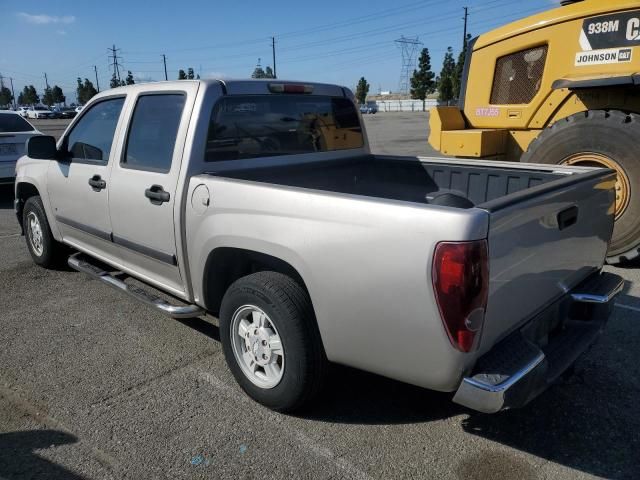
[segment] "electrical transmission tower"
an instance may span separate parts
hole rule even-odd
[[[119,83],[120,81],[120,67],[123,66],[117,62],[123,58],[119,56],[118,57],[117,52],[121,50],[116,48],[114,44],[112,48],[107,49],[110,53],[110,58],[112,59],[112,63],[109,65],[113,67],[113,78],[116,78]]]
[[[401,49],[402,62],[399,85],[399,92],[402,94],[408,94],[410,87],[410,78],[416,66],[416,58],[418,49],[423,43],[419,41],[419,37],[411,38],[401,36],[399,39],[395,40],[396,45]]]

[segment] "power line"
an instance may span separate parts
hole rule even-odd
[[[405,22],[385,27],[381,29],[379,28],[360,32],[352,33],[336,37],[299,44],[293,47],[281,49],[281,53],[295,50],[306,49],[310,47],[317,47],[338,42],[349,41],[354,39],[381,36],[387,33],[406,29],[413,26],[421,26],[427,23],[433,23],[433,22],[456,18],[459,14],[454,11],[450,11],[442,14],[413,20],[409,22]],[[490,10],[498,7],[490,5],[505,2],[505,0],[493,0],[486,3],[481,7],[472,9],[476,11]],[[444,30],[449,31],[450,27]]]
[[[405,5],[368,14],[364,16],[353,17],[338,22],[334,22],[302,30],[287,32],[275,36],[279,39],[311,34],[327,30],[341,28],[350,28],[354,25],[407,12],[408,11],[420,9],[430,5],[439,3],[439,0],[428,0],[430,1],[419,0]],[[264,37],[237,41],[204,46],[167,50],[169,52],[181,52],[205,50],[234,47],[251,44],[258,44],[264,41]],[[153,51],[135,52],[126,51],[127,54],[137,54],[144,55],[158,53]]]
[[[307,35],[323,31],[341,28],[352,28],[354,25],[392,16],[423,8],[435,4],[440,3],[440,0],[434,0],[426,1],[422,1],[414,2],[406,5],[387,9],[361,16],[345,19],[339,22],[335,22],[292,32],[285,33],[277,36],[281,39],[294,36]]]
[[[328,51],[324,48],[328,45],[338,45],[358,39],[381,38],[391,31],[409,28],[413,25],[437,22],[459,14],[449,11],[441,12],[426,19],[406,21],[376,29],[350,33],[303,43],[279,49],[280,57],[277,59],[281,65],[283,61],[291,63],[303,62],[336,56],[353,57],[353,60],[346,60],[342,63],[353,65],[360,61],[367,52],[386,52],[385,45],[394,45],[391,39],[366,43],[366,44],[334,49]],[[283,39],[288,39],[297,36],[309,35],[322,31],[343,29],[359,23],[372,22],[385,16],[393,16],[417,10],[435,2],[423,1],[410,3],[396,8],[392,8],[369,14],[356,20],[350,19],[314,27],[303,31],[289,32],[269,37],[272,57],[276,39],[282,44]],[[513,5],[507,0],[492,0],[475,7],[468,7],[468,13],[472,13],[476,21],[467,24],[474,29],[481,24],[503,22],[512,15],[522,15],[531,11],[541,11],[542,7],[511,12],[502,19],[493,17],[484,21],[474,14],[495,9],[506,3]],[[123,52],[114,46],[109,49],[109,68],[113,68],[117,78],[121,78],[120,70],[124,68],[124,64],[156,64],[158,61],[131,61],[123,62],[119,54]],[[261,52],[257,49],[233,55],[215,56],[216,69],[220,68],[219,59],[232,58],[236,61],[224,62],[225,69],[229,65],[251,65],[249,57],[262,53],[263,59],[266,52]],[[226,45],[232,48],[242,45],[262,44],[267,37],[262,37],[208,47],[189,48],[174,51],[193,51],[210,49]],[[287,52],[302,49],[308,50],[315,47],[324,51],[317,54],[307,53],[292,57],[282,56],[281,52]],[[441,32],[451,32],[451,27],[443,29],[431,30],[425,34],[419,34],[420,39],[432,37]],[[188,56],[195,59],[189,62],[205,64],[211,62],[212,58],[208,61]],[[30,78],[42,78],[42,77],[28,73],[15,72]],[[163,58],[163,67],[166,62],[166,52]],[[153,70],[153,73],[164,73],[164,71]],[[243,55],[247,55],[247,61],[241,59]]]
[[[356,38],[360,38],[380,36],[388,32],[395,31],[411,26],[422,25],[426,22],[433,22],[439,20],[452,19],[458,16],[454,11],[450,11],[442,14],[389,26],[382,29],[376,29],[344,35],[327,39],[313,41],[286,48],[279,50],[286,52],[295,50],[306,49],[317,46],[318,47],[339,42],[352,40]],[[484,4],[480,7],[473,7],[469,10],[479,11],[494,9],[496,3],[503,3],[510,0],[493,0]],[[250,51],[220,56],[216,54],[216,60],[228,58],[236,59],[244,55],[248,57],[254,55],[256,51]],[[283,57],[287,61],[305,60],[309,58],[309,54],[292,58]],[[238,62],[225,62],[226,65],[233,64],[237,65],[250,63],[242,60]],[[131,61],[130,63],[156,63],[153,61]],[[314,56],[317,58],[327,56],[324,54]],[[377,42],[378,45],[388,43],[385,41]],[[447,31],[451,28],[449,28],[438,31]],[[276,38],[283,38],[282,34]],[[193,61],[198,63],[198,59]],[[368,45],[375,45],[370,43]]]
[[[337,55],[341,55],[349,53],[354,53],[369,50],[374,50],[379,48],[378,45],[388,45],[390,41],[384,40],[363,45],[339,49],[315,55],[307,55],[295,57],[284,57],[287,62],[291,62],[311,60]],[[421,39],[423,39],[438,36],[443,33],[451,32],[451,27],[447,27],[418,34]],[[482,20],[473,23],[474,26],[495,22],[495,18]],[[489,10],[486,8],[480,8],[477,10]],[[457,16],[454,12],[454,17]],[[438,17],[434,17],[435,20]]]

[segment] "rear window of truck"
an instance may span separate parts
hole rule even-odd
[[[365,144],[359,118],[353,103],[349,99],[340,97],[292,95],[247,95],[225,97],[220,100],[213,109],[210,121],[205,160],[210,162],[219,161],[331,151],[360,148]]]

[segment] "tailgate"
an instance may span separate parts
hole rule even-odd
[[[595,169],[571,175],[479,205],[490,212],[490,220],[488,240],[490,285],[488,301],[480,348],[484,351],[519,326],[603,265],[613,226],[614,189],[615,173],[606,169]]]

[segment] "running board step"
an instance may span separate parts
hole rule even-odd
[[[154,294],[144,289],[137,286],[128,284],[112,275],[112,274],[91,263],[79,253],[70,256],[68,260],[68,265],[72,268],[78,271],[86,274],[118,290],[127,294],[137,300],[152,307],[161,312],[174,318],[191,318],[201,316],[206,312],[200,307],[192,304],[183,306],[170,304],[165,300]]]

